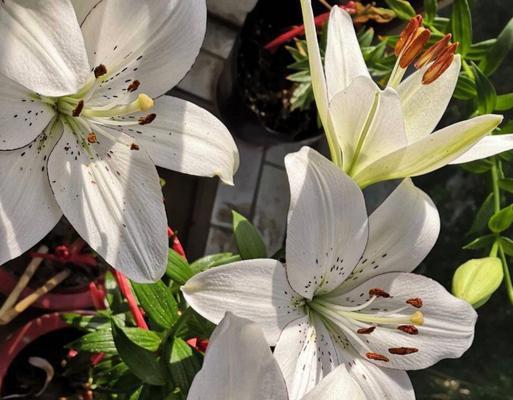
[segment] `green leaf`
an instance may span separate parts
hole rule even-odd
[[[360,45],[360,47],[367,47],[371,45],[374,37],[374,29],[371,27],[367,29],[361,29],[357,34],[358,41]]]
[[[489,220],[494,212],[494,202],[493,193],[490,193],[480,207],[476,214],[475,218],[471,227],[468,233],[469,235],[471,234],[483,232],[486,228]]]
[[[513,179],[509,178],[503,178],[505,179],[500,179],[498,183],[499,183],[500,188],[508,192],[513,193]]]
[[[424,0],[424,4],[425,20],[428,25],[430,25],[433,23],[436,16],[437,10],[437,0]]]
[[[433,27],[438,30],[444,33],[449,33],[450,19],[445,17],[435,17],[435,19],[433,23]]]
[[[500,210],[493,215],[490,219],[488,223],[489,229],[493,232],[498,233],[502,232],[506,230],[510,227],[513,222],[513,204]]]
[[[68,347],[75,348],[75,349],[90,352],[101,352],[111,354],[116,353],[116,349],[110,325],[108,328],[100,329],[94,332],[89,333],[69,344]],[[139,328],[125,327],[120,328],[128,338],[139,346],[150,351],[156,351],[160,344],[161,340],[157,333]]]
[[[487,40],[472,44],[467,54],[466,55],[466,59],[474,60],[479,61],[483,59],[487,54],[496,42],[496,39],[489,39]]]
[[[505,27],[502,31],[497,38],[495,43],[490,49],[485,58],[481,61],[480,66],[481,70],[488,76],[494,73],[497,69],[502,63],[509,52],[513,47],[513,17]]]
[[[472,27],[471,12],[467,0],[455,0],[453,5],[451,19],[451,28],[453,36],[453,42],[459,42],[460,44],[458,49],[460,53],[464,55],[467,54],[472,43]]]
[[[232,211],[233,217],[233,229],[237,246],[242,259],[248,259],[267,258],[267,251],[264,243],[260,235],[256,229],[246,218],[234,211]]]
[[[476,81],[477,98],[476,96],[478,112],[482,115],[492,113],[496,106],[497,101],[497,97],[495,88],[488,78],[483,73],[474,63],[472,67]]]
[[[460,100],[472,100],[477,96],[477,92],[475,82],[465,73],[460,73],[457,83],[455,91],[453,95],[456,98]]]
[[[500,237],[500,244],[503,251],[509,256],[513,256],[513,240],[507,237]]]
[[[189,265],[187,261],[179,254],[172,249],[169,250],[168,257],[168,263],[166,271],[166,275],[175,282],[180,285],[184,285],[194,274]]]
[[[133,374],[146,383],[159,386],[165,384],[164,375],[157,358],[154,353],[136,344],[127,336],[125,332],[112,321],[112,332],[116,348],[120,357],[125,363]]]
[[[492,234],[490,234],[475,239],[469,243],[464,246],[463,245],[463,249],[468,250],[475,250],[485,248],[490,248],[493,244],[496,238],[496,236]]]
[[[225,252],[227,253],[222,253],[206,256],[195,261],[190,266],[194,273],[198,273],[209,269],[218,266],[234,262],[241,260],[240,256],[236,254],[229,252]]]
[[[416,12],[409,2],[405,0],[385,0],[385,1],[389,8],[393,10],[396,13],[397,17],[403,20],[408,20],[415,16]]]
[[[513,108],[513,93],[510,93],[506,94],[497,96],[497,100],[495,110],[498,111],[505,111],[509,110]]]
[[[174,338],[171,351],[170,363],[169,367],[174,384],[184,392],[188,391],[195,376],[201,367],[201,364],[197,354],[182,338]]]
[[[141,284],[132,282],[132,287],[140,303],[151,320],[160,327],[164,329],[168,329],[171,328],[178,317],[178,307],[175,299],[172,294],[171,290],[161,281],[151,284]]]
[[[475,174],[480,174],[488,172],[492,167],[493,163],[486,159],[480,159],[482,160],[478,160],[466,163],[459,165],[465,170],[471,172]]]

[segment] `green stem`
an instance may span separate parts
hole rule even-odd
[[[511,303],[512,305],[513,303],[513,282],[512,284],[509,268],[505,254],[502,248],[500,246],[499,248],[499,252],[503,267],[504,273],[504,279],[508,297]]]
[[[492,184],[493,189],[494,205],[494,211],[496,212],[500,211],[501,207],[500,194],[500,190],[498,180],[499,182],[499,177],[498,170],[497,161],[494,157],[493,161],[493,165],[491,170]]]

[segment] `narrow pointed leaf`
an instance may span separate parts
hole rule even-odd
[[[121,358],[129,368],[132,373],[144,382],[153,385],[160,386],[165,384],[164,375],[156,355],[152,352],[134,343],[126,334],[126,333],[113,322],[112,323],[112,332],[116,348]]]
[[[187,261],[180,255],[176,252],[170,248],[168,256],[168,263],[166,271],[166,275],[179,285],[185,284],[189,278],[191,278],[194,274]]]
[[[495,43],[490,49],[480,64],[480,69],[488,76],[494,73],[497,69],[502,63],[509,52],[513,47],[513,17],[505,27],[502,31],[497,38]]]
[[[467,0],[455,0],[453,6],[451,20],[451,25],[453,37],[453,41],[461,43],[458,50],[460,53],[465,55],[469,50],[472,43],[472,24],[470,8]]]
[[[496,238],[496,236],[492,234],[484,236],[478,238],[463,246],[463,249],[468,250],[475,250],[485,248],[490,248],[493,244]]]
[[[491,231],[497,233],[503,232],[509,228],[513,222],[513,205],[504,208],[494,214],[489,220],[488,225]]]
[[[497,99],[496,91],[494,86],[482,71],[475,65],[473,65],[474,76],[476,80],[477,100],[478,111],[480,115],[492,113],[496,107]]]
[[[480,207],[475,216],[475,218],[470,229],[468,233],[469,235],[482,232],[486,229],[489,220],[494,212],[494,197],[493,193],[490,193]]]
[[[169,367],[174,384],[184,392],[188,392],[194,378],[197,373],[201,368],[201,363],[196,352],[181,338],[174,338],[171,350],[170,366]]]
[[[499,184],[500,188],[508,192],[513,193],[513,179],[509,178],[499,179]]]
[[[431,24],[434,20],[436,16],[437,10],[437,0],[424,0],[424,4],[425,20],[427,24]]]
[[[170,329],[178,317],[178,307],[176,301],[173,296],[170,288],[169,288],[161,281],[151,284],[139,284],[132,281],[132,286],[140,303],[151,320],[156,324],[163,329]]]
[[[409,2],[405,0],[385,0],[386,4],[396,13],[397,17],[403,20],[408,20],[415,16],[416,12]]]
[[[513,108],[513,93],[509,93],[507,94],[499,95],[497,96],[496,109],[498,111],[505,111],[509,110]]]
[[[260,235],[257,230],[246,218],[234,211],[233,212],[233,229],[237,246],[242,259],[248,259],[267,258],[267,251],[264,243]]]

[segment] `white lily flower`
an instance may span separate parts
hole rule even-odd
[[[298,152],[287,156],[285,160],[291,191],[286,248],[286,267],[276,260],[266,259],[242,261],[209,270],[192,277],[182,289],[188,303],[203,316],[217,324],[227,310],[261,324],[270,345],[276,345],[275,355],[285,377],[291,399],[299,399],[339,365],[344,365],[369,399],[413,399],[414,393],[405,370],[429,367],[441,359],[459,357],[470,345],[473,339],[476,313],[468,303],[454,297],[432,279],[411,273],[432,248],[439,234],[440,220],[435,206],[426,194],[416,188],[410,180],[405,180],[368,219],[363,194],[355,182],[333,164],[312,149],[304,148]]]
[[[195,377],[187,396],[187,400],[228,400],[232,399],[245,400],[288,400],[288,395],[284,379],[279,366],[272,354],[261,328],[256,324],[246,319],[237,317],[231,313],[227,313],[211,336],[202,368]],[[333,400],[343,398],[354,400],[366,400],[360,388],[350,377],[347,371],[342,367],[332,373],[302,399],[305,400]]]
[[[206,0],[105,0],[101,1],[71,0],[36,1],[6,0],[0,3],[0,147],[0,231],[3,239],[0,243],[0,264],[23,253],[44,237],[64,214],[80,235],[109,263],[136,281],[144,282],[158,279],[165,269],[168,249],[167,224],[156,165],[194,175],[217,176],[229,184],[238,165],[237,148],[225,126],[208,112],[186,101],[166,96],[153,100],[178,83],[192,65],[199,51],[206,28]]]
[[[357,181],[362,188],[378,181],[421,175],[452,163],[466,162],[490,156],[513,148],[513,135],[486,136],[503,121],[500,115],[485,115],[463,121],[433,132],[445,112],[456,85],[461,63],[459,55],[453,56],[455,45],[451,46],[434,61],[426,60],[426,65],[401,82],[406,66],[401,68],[401,58],[407,58],[406,63],[413,61],[412,56],[421,51],[426,30],[418,29],[418,42],[401,53],[387,88],[381,90],[371,78],[361,52],[351,18],[348,13],[338,7],[332,8],[328,28],[328,38],[324,67],[321,60],[310,0],[301,0],[308,47],[313,89],[320,117],[325,129],[333,161]],[[447,37],[439,46],[441,52],[448,43]]]

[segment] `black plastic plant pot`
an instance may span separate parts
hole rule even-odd
[[[272,54],[263,46],[293,26],[302,24],[301,12],[298,0],[260,0],[254,10],[249,14],[218,82],[218,104],[222,119],[234,135],[245,141],[258,145],[270,146],[275,144],[297,142],[311,143],[322,137],[322,130],[319,126],[315,107],[305,111],[296,110],[290,111],[288,104],[294,85],[285,78],[292,72],[286,67],[294,61],[283,45]],[[327,11],[321,7],[316,12]]]

